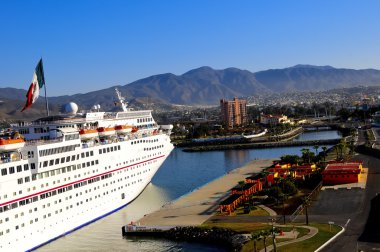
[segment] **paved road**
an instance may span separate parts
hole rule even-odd
[[[380,191],[380,159],[363,155],[359,155],[354,158],[360,159],[364,161],[364,166],[369,168],[368,171],[367,184],[365,189],[345,190],[340,189],[335,192],[327,190],[326,192],[321,192],[320,196],[325,201],[318,201],[315,207],[310,208],[311,214],[310,219],[313,221],[323,222],[332,221],[345,227],[346,231],[321,251],[333,252],[342,251],[346,252],[362,250],[363,251],[373,251],[380,250],[380,236],[378,243],[371,242],[371,243],[357,241],[364,231],[371,206],[371,201]],[[376,223],[377,224],[380,228],[380,223]]]

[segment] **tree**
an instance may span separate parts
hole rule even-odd
[[[311,160],[314,156],[314,154],[310,152],[311,151],[307,148],[303,148],[302,150],[301,148],[303,162],[306,163],[310,164],[311,162]]]
[[[324,162],[326,162],[327,150],[328,148],[325,146],[322,147],[323,152]]]
[[[296,194],[298,190],[293,181],[292,181],[288,179],[282,181],[282,189],[283,193],[290,195],[294,195]]]
[[[267,175],[268,177],[269,173],[267,170],[263,170],[261,173],[262,175],[265,179],[265,185],[268,186]]]
[[[251,235],[251,239],[253,242],[253,244],[254,250],[252,251],[256,252],[257,250],[257,240],[258,242],[261,238],[261,232],[255,232],[257,233],[252,232]]]
[[[272,197],[276,199],[278,199],[282,192],[281,188],[277,186],[274,186],[270,188],[268,192],[268,194]]]
[[[318,155],[318,151],[319,147],[320,146],[316,145],[312,147],[315,149],[315,155],[317,156]]]
[[[281,161],[281,162],[288,163],[290,163],[292,165],[296,165],[300,163],[301,159],[298,155],[285,155],[280,157]]]
[[[271,233],[269,230],[262,230],[260,233],[261,236],[263,240],[264,248],[265,252],[267,252],[266,240]]]

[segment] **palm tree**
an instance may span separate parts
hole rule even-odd
[[[319,147],[320,146],[316,145],[312,147],[315,149],[316,157],[318,155],[318,151]]]
[[[264,248],[265,252],[267,252],[266,240],[271,233],[269,230],[262,230],[260,233],[261,236],[263,240]]]
[[[325,162],[326,162],[327,150],[328,148],[325,146],[323,146],[322,148],[324,155],[323,153],[324,161]]]
[[[257,240],[258,242],[261,238],[261,232],[259,232],[253,233],[252,231],[251,235],[251,239],[253,242],[253,247],[254,247],[253,251],[256,252],[257,250]]]
[[[307,160],[308,162],[306,163],[310,164],[310,150],[308,148],[304,148],[302,149],[301,150],[302,154],[302,158],[304,162],[305,164]]]
[[[269,174],[270,173],[266,170],[263,170],[261,173],[265,179],[265,185],[268,186],[267,183],[268,183],[267,178],[267,177]]]

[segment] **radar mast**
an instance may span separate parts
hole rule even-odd
[[[115,89],[116,95],[118,99],[118,102],[124,112],[126,112],[130,109],[127,108],[127,102],[125,102],[125,98],[123,97],[122,96],[120,92],[116,87]]]

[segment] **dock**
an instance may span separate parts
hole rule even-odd
[[[143,226],[196,226],[201,224],[211,217],[218,209],[219,203],[230,195],[230,190],[237,185],[238,182],[243,180],[247,177],[254,173],[258,173],[272,164],[272,159],[266,159],[264,160],[255,160],[240,168],[236,169],[225,175],[212,181],[205,185],[183,196],[172,202],[170,202],[161,207],[158,211],[146,215],[141,219],[135,222],[139,223]]]

